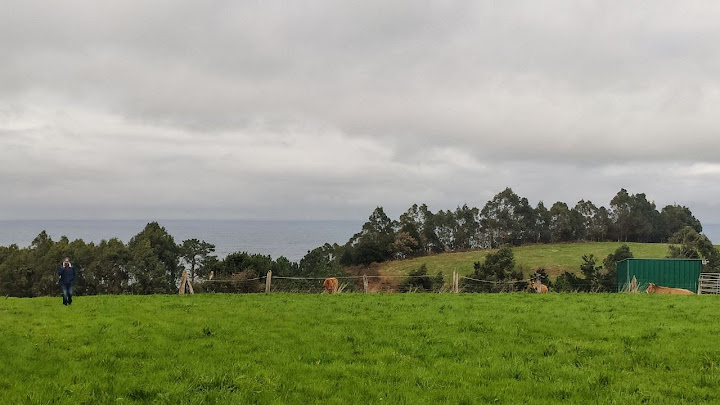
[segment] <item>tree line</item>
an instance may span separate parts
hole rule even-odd
[[[715,251],[709,240],[700,234],[702,226],[687,207],[671,204],[658,211],[653,202],[647,200],[645,194],[629,194],[624,188],[610,201],[609,208],[595,206],[592,202],[581,200],[572,208],[559,201],[547,209],[541,201],[534,207],[507,187],[480,209],[464,205],[453,210],[433,212],[424,204],[412,206],[396,220],[391,220],[380,206],[375,209],[359,231],[343,245],[325,244],[310,251],[298,262],[292,262],[283,256],[273,260],[270,256],[243,252],[232,253],[220,260],[214,255],[215,245],[196,239],[188,239],[179,243],[157,222],[148,223],[145,228],[126,243],[116,238],[88,244],[81,239],[71,241],[65,236],[54,242],[44,230],[24,249],[16,245],[0,246],[0,295],[26,297],[57,294],[58,289],[55,269],[64,257],[70,257],[78,270],[76,289],[77,294],[175,293],[182,270],[186,267],[198,291],[252,292],[261,290],[263,283],[260,279],[271,269],[276,276],[321,277],[346,274],[356,267],[364,267],[372,263],[438,253],[538,243],[588,241],[668,242],[674,234],[680,239],[703,245],[703,250],[683,248],[681,242],[676,255],[684,257],[695,255],[705,257]],[[285,283],[301,285],[303,281],[288,281]]]
[[[309,251],[299,262],[293,262],[282,256],[273,260],[269,255],[234,252],[221,259],[214,255],[215,246],[202,240],[190,239],[177,243],[164,227],[156,222],[150,222],[126,244],[117,238],[87,243],[80,239],[70,241],[65,235],[55,242],[44,230],[31,242],[30,246],[21,248],[16,245],[0,246],[0,296],[30,297],[59,294],[56,269],[64,257],[69,257],[77,270],[75,293],[81,295],[112,294],[135,294],[176,293],[182,272],[185,268],[197,291],[234,292],[255,292],[263,289],[264,281],[259,279],[271,269],[276,276],[294,276],[319,277],[339,274],[333,253],[336,247],[328,244]]]
[[[703,226],[687,207],[675,204],[668,205],[659,210],[653,201],[649,201],[644,193],[631,194],[622,188],[611,200],[608,207],[594,205],[591,201],[581,200],[571,208],[565,202],[556,202],[548,209],[541,200],[534,208],[525,197],[520,197],[511,188],[507,188],[488,201],[482,209],[465,205],[452,210],[433,212],[424,204],[412,206],[396,220],[391,220],[381,207],[377,207],[358,233],[336,252],[342,265],[366,265],[376,262],[420,256],[437,253],[461,251],[482,248],[496,248],[536,243],[547,243],[591,241],[650,242],[668,242],[672,235],[685,227],[689,227],[699,233]]]

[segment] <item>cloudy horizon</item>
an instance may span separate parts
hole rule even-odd
[[[109,2],[72,1],[53,3],[9,0],[0,14],[0,161],[0,182],[6,192],[0,203],[0,219],[365,219],[376,205],[395,218],[414,203],[426,203],[434,211],[464,204],[479,207],[508,186],[534,204],[562,201],[572,206],[582,198],[604,207],[621,188],[644,194],[660,208],[672,203],[688,206],[703,224],[720,223],[720,187],[719,128],[720,72],[720,4],[703,1],[673,2],[518,1],[270,2],[131,1]]]

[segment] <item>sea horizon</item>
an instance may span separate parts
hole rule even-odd
[[[214,254],[221,258],[236,252],[269,255],[274,259],[282,256],[292,261],[299,261],[310,250],[328,243],[344,244],[360,229],[364,221],[341,220],[303,220],[253,219],[108,219],[104,220],[92,219],[14,219],[0,221],[0,247],[16,244],[20,247],[28,247],[34,238],[44,230],[55,242],[65,235],[70,241],[80,239],[87,243],[96,243],[113,238],[117,238],[125,243],[144,229],[149,222],[156,222],[165,229],[179,243],[186,239],[196,238],[216,245]]]

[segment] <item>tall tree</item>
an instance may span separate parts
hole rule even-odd
[[[549,211],[551,220],[550,224],[551,238],[552,242],[559,242],[572,241],[576,239],[576,234],[578,233],[579,221],[580,220],[577,215],[573,215],[565,202],[556,202]]]
[[[634,225],[632,213],[632,199],[626,189],[622,188],[610,202],[610,215],[613,225],[613,233],[618,241],[628,241],[628,237]]]
[[[453,213],[449,210],[445,211],[441,210],[435,214],[434,219],[435,230],[442,247],[442,251],[454,251],[456,248],[455,243],[457,227],[457,222]]]
[[[140,294],[170,293],[174,290],[170,288],[171,282],[165,263],[162,262],[153,248],[149,238],[139,238],[131,241],[132,247],[129,249],[131,258],[128,264],[128,273],[130,277],[130,281],[133,292]]]
[[[669,239],[669,238],[688,225],[697,232],[702,232],[702,226],[699,220],[695,218],[690,209],[684,206],[676,205],[666,205],[660,213],[663,220],[664,226],[665,240]]]
[[[634,218],[635,227],[631,235],[633,235],[635,240],[639,242],[659,242],[662,238],[662,219],[660,214],[657,210],[654,202],[647,200],[645,193],[638,193],[633,195],[633,205],[632,210]]]
[[[155,257],[159,262],[164,272],[162,279],[166,284],[165,292],[170,292],[175,289],[179,276],[178,272],[180,255],[180,247],[175,243],[174,239],[165,229],[156,222],[152,222],[147,224],[145,228],[131,239],[128,244],[135,266],[144,262],[138,261],[141,256],[146,261],[145,241]],[[157,272],[154,264],[148,270],[153,276],[157,276]],[[136,254],[134,249],[141,249],[142,251]],[[135,271],[140,270],[136,266]]]
[[[592,222],[593,224],[589,232],[591,239],[597,241],[601,241],[608,240],[609,234],[612,224],[608,210],[603,206],[599,207],[595,216]]]
[[[215,245],[210,243],[193,238],[193,239],[184,240],[180,248],[180,256],[190,267],[191,282],[195,281],[196,270],[203,275],[204,266],[209,255],[215,251]]]
[[[403,235],[402,239],[407,241],[407,246],[413,246],[412,250],[408,251],[403,250],[403,256],[405,257],[418,256],[425,252],[425,246],[421,232],[423,225],[423,220],[421,212],[417,204],[415,204],[399,217],[398,232],[400,234],[408,235],[416,242],[409,242]],[[399,250],[395,250],[396,253]]]
[[[592,240],[596,241],[601,240],[604,233],[604,225],[598,215],[598,208],[590,201],[580,200],[573,209],[579,216],[581,224],[580,232],[578,235],[578,239],[583,240]]]
[[[129,276],[127,267],[130,260],[130,252],[123,242],[116,238],[112,238],[108,240],[103,240],[93,249],[93,253],[90,257],[87,264],[83,266],[83,274],[88,294],[119,294],[128,291]]]
[[[437,233],[437,221],[434,214],[429,209],[426,204],[422,204],[419,208],[419,216],[422,220],[421,232],[422,242],[426,249],[426,253],[439,253],[443,251],[444,247]]]
[[[534,211],[535,221],[535,227],[534,225],[535,233],[535,243],[549,243],[551,239],[551,229],[552,217],[549,211],[544,205],[543,201],[539,201]]]
[[[465,204],[461,207],[456,208],[454,216],[456,225],[455,238],[453,245],[457,250],[463,250],[476,248],[480,246],[480,231],[479,212],[478,208],[473,207],[471,208]]]
[[[613,228],[614,234],[618,241],[633,241],[642,242],[659,241],[662,237],[662,219],[659,212],[657,212],[654,202],[648,201],[644,193],[640,193],[632,195],[628,194],[627,190],[621,189],[611,201],[610,208],[610,216],[613,222]]]
[[[488,236],[490,247],[496,247],[503,246],[507,244],[518,244],[522,239],[521,226],[516,214],[516,212],[520,205],[520,198],[511,188],[507,188],[499,193],[491,200],[486,203],[480,213],[480,223],[483,231]]]
[[[2,263],[0,263],[0,295],[19,297],[33,297],[33,278],[34,272],[30,257],[30,249],[19,249],[17,245],[12,245],[6,248],[4,246],[1,251],[3,258]]]
[[[538,215],[535,209],[533,209],[526,197],[521,197],[518,206],[516,207],[515,214],[519,231],[515,239],[515,243],[519,245],[522,244],[535,242],[537,231],[536,227],[538,222]]]
[[[382,207],[377,207],[370,216],[368,220],[363,226],[362,231],[353,236],[347,247],[353,249],[353,259],[356,264],[368,265],[373,262],[382,262],[391,258],[392,252],[392,245],[395,240],[395,233],[393,221],[386,215]]]

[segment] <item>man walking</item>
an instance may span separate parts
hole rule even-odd
[[[63,305],[72,305],[72,300],[73,286],[75,279],[75,267],[72,266],[69,260],[69,258],[65,258],[62,264],[58,269],[58,274],[63,297]]]

